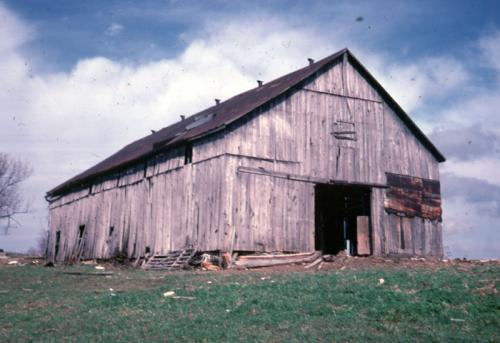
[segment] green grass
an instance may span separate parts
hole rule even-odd
[[[63,275],[62,270],[96,272],[92,267],[45,268],[34,266],[0,268],[0,342],[39,341],[118,342],[122,341],[263,342],[283,342],[390,341],[405,342],[460,341],[498,342],[500,335],[500,303],[498,291],[500,270],[499,265],[483,265],[469,268],[449,267],[433,271],[420,268],[405,269],[396,267],[358,270],[280,273],[276,272],[208,273],[165,273],[122,270],[109,277]],[[177,295],[196,297],[194,300],[166,298],[162,294],[173,289]],[[384,278],[385,284],[379,284],[379,278]]]

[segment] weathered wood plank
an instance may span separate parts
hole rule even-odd
[[[356,225],[357,231],[357,253],[360,255],[367,255],[371,254],[370,243],[370,235],[369,216],[358,216]]]

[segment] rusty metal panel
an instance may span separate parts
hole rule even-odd
[[[357,216],[357,255],[369,255],[371,254],[369,234],[369,216]]]
[[[438,181],[424,179],[423,182],[422,201],[422,205],[421,210],[424,218],[441,218],[441,207],[440,184]]]
[[[385,195],[384,206],[387,212],[410,217],[418,217],[441,221],[441,216],[442,212],[441,207],[440,185],[439,181],[424,179],[412,176],[387,173],[387,184],[389,187]]]

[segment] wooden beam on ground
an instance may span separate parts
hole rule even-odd
[[[321,256],[321,252],[317,251],[315,252],[292,254],[286,254],[260,255],[242,256],[236,261],[234,261],[234,266],[237,268],[253,268],[273,266],[284,265],[288,264],[301,263],[310,263],[314,261]]]
[[[313,262],[305,266],[304,268],[307,269],[311,268],[317,265],[323,261],[323,259],[324,258],[320,257],[318,258]]]

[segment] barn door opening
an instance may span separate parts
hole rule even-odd
[[[371,252],[370,241],[370,190],[368,187],[348,186],[343,186],[323,184],[317,184],[315,187],[315,244],[316,250],[320,250],[327,254],[336,254],[345,249],[351,255],[369,255]]]

